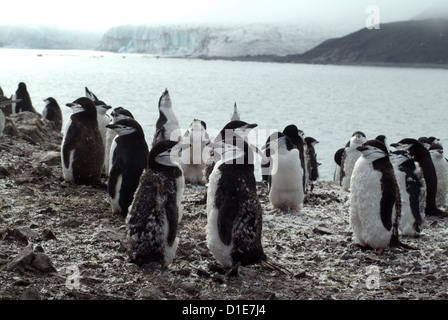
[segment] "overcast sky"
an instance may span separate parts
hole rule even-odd
[[[62,27],[105,30],[112,26],[124,24],[161,23],[220,23],[286,22],[300,23],[343,24],[356,27],[363,27],[367,15],[365,11],[368,5],[376,5],[380,10],[380,16],[381,22],[386,22],[406,20],[411,18],[440,0],[300,0],[148,0],[70,0],[2,0],[1,9],[2,15],[0,24],[36,24],[57,25]]]

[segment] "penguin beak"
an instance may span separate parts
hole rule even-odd
[[[106,124],[106,128],[112,129],[112,130],[118,127],[114,124],[112,123],[107,125]]]
[[[74,103],[67,103],[66,106],[72,108],[76,106],[76,104]]]
[[[392,143],[390,146],[395,148],[399,148],[400,144],[396,143]]]

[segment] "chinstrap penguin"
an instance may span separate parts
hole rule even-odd
[[[35,113],[37,113],[33,106],[30,96],[28,92],[26,84],[24,82],[20,82],[16,91],[12,99],[15,100],[20,100],[20,101],[13,103],[13,113],[17,113],[27,111]]]
[[[204,172],[206,155],[203,153],[210,140],[209,136],[206,130],[206,124],[203,120],[194,119],[191,124],[189,130],[186,131],[183,138],[183,143],[189,143],[191,147],[182,151],[180,164],[181,162],[186,183],[201,185],[205,185]]]
[[[363,132],[357,131],[353,133],[351,138],[345,147],[342,156],[340,170],[340,184],[343,190],[349,192],[350,188],[351,175],[355,164],[357,160],[361,155],[361,154],[357,148],[367,141],[366,136]]]
[[[436,203],[437,187],[437,175],[434,164],[431,158],[431,155],[428,149],[421,143],[418,140],[410,138],[401,139],[398,143],[391,144],[391,147],[407,151],[411,159],[412,159],[418,163],[422,170],[426,185],[427,195],[425,212],[426,216],[446,216],[446,213],[438,208]]]
[[[166,266],[172,263],[177,249],[179,240],[177,236],[178,225],[182,211],[181,201],[184,188],[184,179],[181,167],[178,163],[178,154],[180,147],[176,141],[163,140],[157,143],[149,152],[147,166],[142,175],[126,219],[128,246],[127,250],[131,262],[141,265],[153,262]]]
[[[106,127],[105,152],[105,155],[104,166],[106,174],[108,174],[110,169],[110,158],[112,143],[114,139],[118,134],[115,130]],[[128,110],[122,107],[116,107],[111,113],[112,119],[111,123],[124,119],[134,119],[132,113]]]
[[[207,246],[217,261],[225,268],[230,268],[239,265],[247,265],[265,261],[266,257],[262,247],[262,208],[258,197],[254,172],[253,158],[254,154],[248,143],[238,136],[231,138],[212,143],[221,155],[220,159],[216,164],[209,178],[207,197],[207,214],[206,237]]]
[[[159,113],[159,117],[156,123],[156,129],[152,143],[153,147],[157,142],[164,140],[170,140],[178,142],[181,140],[182,136],[181,131],[178,120],[173,110],[172,105],[172,101],[169,93],[167,89],[165,90],[159,99],[158,107]]]
[[[86,184],[90,185],[103,186],[100,180],[101,176],[104,159],[104,146],[98,126],[96,108],[92,100],[86,97],[82,97],[77,99],[72,103],[67,104],[73,111],[63,133],[63,139],[61,145],[61,157],[63,176],[65,181],[72,181],[78,184]]]
[[[350,225],[352,229],[355,243],[375,249],[379,254],[384,249],[390,246],[399,246],[398,229],[398,223],[401,213],[401,201],[399,188],[389,156],[389,152],[382,142],[375,140],[370,140],[357,147],[357,151],[361,152],[361,155],[356,162],[351,177],[351,189],[349,197]]]
[[[306,153],[307,172],[309,181],[317,181],[319,177],[319,173],[318,168],[319,164],[317,160],[317,155],[315,149],[315,145],[319,143],[319,141],[318,141],[312,137],[305,137],[305,142],[307,146]]]
[[[86,97],[90,98],[94,103],[96,107],[97,111],[97,118],[99,129],[101,133],[101,136],[103,140],[103,143],[106,147],[106,132],[107,130],[106,125],[108,125],[111,121],[111,120],[108,114],[107,116],[107,111],[112,108],[111,106],[107,105],[104,101],[100,100],[97,96],[86,87],[85,88]]]
[[[434,165],[437,177],[437,184],[436,203],[437,207],[445,207],[447,203],[446,204],[448,189],[448,163],[445,158],[442,145],[438,143],[433,143],[429,149],[430,154]]]
[[[295,125],[291,124],[284,128],[283,132],[297,148],[300,154],[300,162],[302,169],[303,173],[302,178],[303,190],[306,194],[307,186],[307,177],[306,154],[306,144],[304,140],[304,132],[298,129]]]
[[[302,178],[304,173],[300,161],[300,154],[298,149],[285,134],[279,133],[279,137],[275,140],[270,142],[269,146],[272,165],[271,174],[271,182],[270,186],[269,199],[274,208],[287,208],[293,211],[298,211],[303,207],[304,193]]]
[[[113,212],[126,216],[128,212],[128,208],[132,202],[135,191],[138,186],[140,177],[147,164],[148,153],[149,153],[143,130],[139,123],[132,119],[124,119],[116,121],[112,124],[107,125],[107,128],[114,130],[118,135],[114,140],[113,144],[115,145],[113,153],[111,155],[111,163],[108,181],[108,191]]]
[[[62,130],[62,126],[63,122],[62,113],[59,105],[57,101],[52,97],[48,97],[47,99],[43,100],[45,104],[45,106],[42,113],[42,118],[54,122],[56,128],[59,132]]]
[[[395,151],[390,154],[390,159],[394,169],[395,176],[400,189],[401,207],[401,217],[399,223],[399,230],[403,236],[417,236],[421,233],[425,216],[426,196],[426,185],[420,168],[417,163],[410,159],[405,151]]]

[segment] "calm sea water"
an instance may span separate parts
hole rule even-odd
[[[41,112],[44,106],[43,99],[52,96],[59,102],[66,122],[72,111],[64,105],[83,95],[86,86],[102,100],[115,107],[120,106],[128,108],[144,128],[147,141],[151,144],[158,115],[158,100],[165,88],[169,90],[175,112],[183,129],[187,129],[194,118],[204,120],[212,137],[230,120],[234,103],[238,105],[242,120],[258,124],[258,128],[249,134],[251,141],[261,148],[269,134],[290,124],[295,124],[309,136],[316,138],[320,143],[316,146],[321,180],[332,180],[335,165],[333,159],[335,151],[346,144],[354,131],[362,130],[370,140],[381,134],[386,135],[391,143],[406,137],[435,136],[440,138],[442,143],[448,142],[448,70],[415,68],[370,67],[215,61],[162,58],[138,54],[118,54],[90,51],[57,51],[0,49],[0,85],[7,97],[16,91],[19,82],[25,82],[36,110]],[[256,178],[260,179],[259,168],[256,164]]]

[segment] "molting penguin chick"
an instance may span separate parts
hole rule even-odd
[[[207,197],[207,217],[206,236],[207,246],[217,261],[224,267],[228,268],[238,264],[247,265],[260,262],[266,260],[266,256],[263,251],[261,240],[262,232],[262,208],[257,194],[253,160],[253,153],[248,143],[238,136],[212,144],[221,155],[220,159],[216,164],[209,178]]]
[[[341,186],[344,191],[350,191],[350,187],[351,175],[355,164],[358,159],[362,154],[356,149],[367,141],[366,137],[364,133],[360,131],[355,131],[352,136],[348,143],[347,143],[343,153],[341,161],[340,182]]]
[[[112,212],[126,216],[128,212],[128,208],[132,202],[135,191],[138,186],[140,177],[147,164],[148,153],[148,149],[143,130],[139,123],[132,119],[122,119],[106,126],[108,128],[115,131],[118,135],[114,140],[114,149],[111,158],[111,165],[109,173],[108,186],[108,192],[111,200]]]
[[[203,120],[194,119],[190,126],[190,129],[186,131],[183,138],[183,142],[189,143],[191,147],[182,151],[181,162],[186,183],[189,183],[201,185],[205,185],[204,174],[205,164],[203,152],[210,140],[206,130],[206,124]]]
[[[233,137],[238,137],[244,140],[246,139],[251,130],[258,126],[256,123],[249,124],[249,123],[242,121],[236,120],[228,122],[215,138],[213,142],[217,143],[221,142],[225,140],[233,139]],[[207,182],[210,175],[215,165],[220,159],[220,153],[213,150],[215,149],[210,149],[209,155],[206,161],[204,172],[204,177]]]
[[[302,179],[303,189],[306,194],[307,177],[306,156],[306,144],[304,140],[304,131],[300,130],[294,125],[289,125],[284,128],[283,132],[297,148],[300,154],[300,162],[303,172]]]
[[[286,135],[279,133],[278,139],[271,141],[269,146],[272,164],[273,164],[271,172],[271,185],[269,195],[269,199],[274,208],[278,208],[287,207],[294,211],[298,211],[303,207],[304,191],[302,182],[303,172],[303,168],[301,167],[299,150],[294,146]]]
[[[184,187],[184,180],[182,170],[178,163],[177,150],[177,142],[165,140],[157,143],[149,153],[147,167],[142,175],[126,220],[128,245],[128,254],[131,261],[139,265],[154,262],[167,266],[173,261],[178,245],[177,230],[182,211],[181,203]]]
[[[176,117],[172,108],[172,103],[169,92],[166,88],[164,92],[160,97],[158,106],[159,112],[159,117],[156,123],[156,129],[152,144],[153,146],[158,142],[164,140],[180,141],[182,137],[181,131],[177,117]]]
[[[231,121],[240,120],[241,120],[240,117],[240,115],[238,111],[236,101],[234,104],[234,108],[233,113],[231,117]]]
[[[399,223],[399,230],[403,236],[416,236],[420,234],[422,229],[425,215],[426,197],[426,186],[421,169],[412,159],[410,159],[405,151],[395,151],[389,154],[394,170],[397,182],[400,190],[401,204],[401,217]]]
[[[106,124],[106,128],[105,151],[105,157],[104,164],[105,172],[108,174],[110,170],[110,166],[111,148],[114,138],[118,135],[116,131],[110,128],[109,127],[108,129]],[[121,107],[116,107],[111,113],[112,119],[112,123],[114,123],[120,120],[125,119],[134,119],[134,118],[131,112]]]
[[[442,207],[446,206],[446,200],[448,189],[448,163],[444,156],[443,149],[442,145],[437,143],[433,143],[429,149],[430,154],[434,165],[437,177],[437,184],[436,203],[437,207]]]
[[[16,91],[13,97],[13,100],[21,100],[19,101],[14,103],[13,106],[13,113],[17,113],[27,111],[36,113],[36,111],[33,106],[32,103],[29,93],[28,93],[26,84],[24,82],[20,82]]]
[[[96,185],[101,184],[100,180],[104,159],[104,146],[98,126],[96,108],[92,100],[86,97],[82,97],[77,99],[72,103],[67,104],[73,111],[63,133],[63,138],[61,146],[61,158],[64,180],[68,181],[72,181],[78,184],[89,184]]]
[[[392,147],[403,150],[407,151],[409,155],[412,159],[418,163],[422,170],[426,185],[427,193],[425,214],[428,216],[437,216],[446,215],[446,213],[437,208],[436,202],[437,186],[437,175],[429,150],[425,148],[423,144],[418,141],[417,139],[406,138],[401,140],[397,143],[391,144]]]
[[[63,121],[62,114],[60,107],[56,100],[52,97],[48,97],[47,99],[43,100],[45,104],[44,111],[43,109],[42,115],[43,119],[46,119],[50,121],[53,121],[56,127],[56,129],[60,132],[62,129],[62,125]]]
[[[319,177],[318,168],[319,163],[317,161],[317,155],[315,151],[315,145],[319,143],[317,140],[311,137],[305,137],[305,142],[307,146],[306,153],[306,157],[307,167],[308,177],[310,181],[317,181]]]
[[[399,244],[398,235],[398,223],[401,212],[401,201],[399,188],[397,183],[392,165],[389,159],[388,150],[382,142],[375,140],[371,140],[356,148],[361,153],[361,157],[356,161],[351,177],[351,190],[349,198],[350,206],[350,224],[353,231],[354,240],[357,244],[375,249],[380,253],[383,249],[389,246],[395,246]]]

